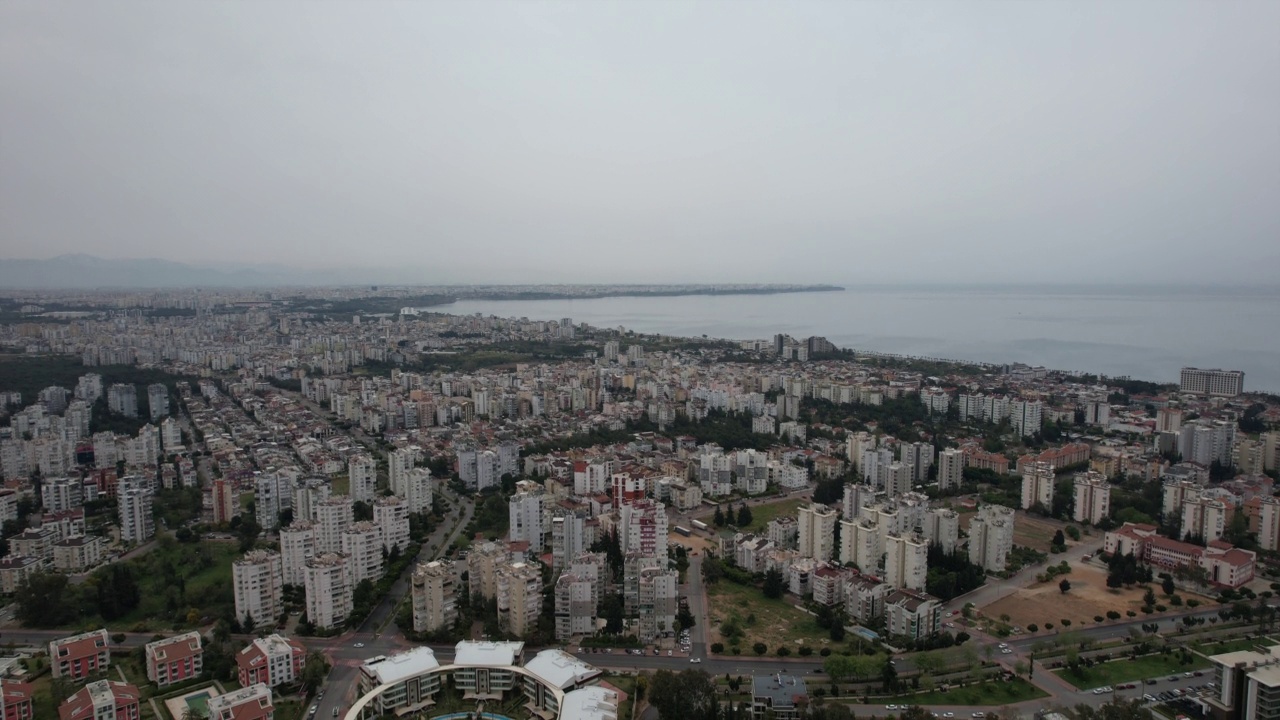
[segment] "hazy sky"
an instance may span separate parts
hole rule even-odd
[[[835,281],[1067,282],[1277,279],[1280,243],[1280,2],[817,2],[809,3],[543,2],[32,2],[0,1],[0,257],[47,257],[70,252],[208,262],[423,268],[423,281]]]

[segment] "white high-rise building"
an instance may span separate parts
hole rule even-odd
[[[505,564],[497,568],[496,575],[498,617],[499,625],[509,633],[518,637],[524,637],[536,628],[537,620],[541,613],[542,602],[541,593],[542,582],[541,573],[537,566],[521,562]]]
[[[1232,462],[1232,449],[1235,442],[1236,424],[1232,422],[1201,419],[1184,424],[1179,432],[1178,451],[1184,461],[1194,462],[1207,467],[1215,462],[1225,466],[1230,466]]]
[[[1260,500],[1258,538],[1259,546],[1264,550],[1274,551],[1280,548],[1280,499],[1273,496],[1262,496]]]
[[[928,511],[925,515],[923,523],[923,534],[931,543],[937,545],[946,553],[951,553],[958,544],[959,516],[957,512],[948,508],[935,508]]]
[[[874,502],[876,494],[873,488],[869,485],[858,483],[844,485],[844,490],[841,511],[842,519],[850,520],[858,518],[862,508]]]
[[[590,576],[564,572],[557,578],[554,589],[555,603],[556,636],[558,640],[565,641],[576,635],[590,635],[595,633],[596,627],[599,590],[597,580]]]
[[[304,520],[295,520],[292,524],[280,530],[281,561],[284,584],[299,586],[304,585],[306,561],[316,555],[316,545],[317,523]]]
[[[1022,509],[1029,509],[1038,503],[1047,511],[1052,509],[1055,484],[1055,473],[1052,465],[1042,462],[1033,462],[1028,465],[1023,473],[1022,494]]]
[[[304,584],[307,618],[316,628],[324,630],[338,626],[349,616],[353,608],[353,585],[346,557],[337,553],[324,553],[310,559],[306,562]]]
[[[182,433],[180,424],[174,417],[167,417],[160,423],[161,442],[163,451],[167,454],[172,454],[182,452],[185,448],[182,442]]]
[[[265,530],[276,528],[280,524],[279,516],[282,510],[292,507],[293,485],[287,476],[274,472],[266,472],[255,477],[254,490],[255,517],[259,526]]]
[[[669,633],[674,633],[676,629],[676,619],[678,612],[678,599],[679,575],[677,570],[662,568],[647,568],[640,571],[637,602],[639,625],[639,638],[642,643],[648,644]]]
[[[1097,524],[1110,515],[1110,484],[1104,476],[1094,471],[1088,471],[1076,475],[1074,482],[1075,504],[1073,518],[1075,522]]]
[[[892,587],[924,590],[927,571],[927,558],[928,544],[926,540],[918,535],[893,533],[887,537],[886,548],[884,581]]]
[[[874,520],[862,519],[841,521],[841,544],[839,560],[842,564],[854,563],[862,572],[870,574],[878,574],[880,562],[884,552],[881,543],[882,536]]]
[[[237,620],[242,623],[249,619],[244,631],[249,632],[259,626],[273,623],[283,611],[283,575],[281,554],[268,550],[253,550],[232,563],[235,608]]]
[[[1006,568],[1008,555],[1013,548],[1014,513],[1012,509],[997,505],[984,505],[971,520],[969,528],[969,561],[980,566],[990,572],[1001,572]]]
[[[1240,371],[1227,371],[1219,369],[1203,369],[1186,367],[1181,369],[1180,384],[1180,389],[1182,393],[1198,394],[1222,397],[1234,397],[1240,395],[1243,391],[1243,381],[1244,373]]]
[[[351,457],[348,462],[349,484],[349,492],[353,500],[368,503],[372,502],[376,492],[377,487],[376,461],[370,456],[362,454]]]
[[[801,557],[810,557],[820,562],[830,561],[834,553],[834,536],[837,514],[835,510],[815,503],[799,508],[797,521],[798,525],[798,551]]]
[[[169,399],[168,388],[162,383],[156,383],[148,385],[148,400],[150,420],[155,421],[169,414]]]
[[[410,514],[417,514],[428,513],[432,510],[434,501],[433,492],[433,482],[431,472],[426,468],[415,468],[406,473],[403,483],[404,495]]]
[[[376,498],[373,505],[373,522],[380,530],[382,547],[389,552],[393,549],[403,551],[407,549],[410,543],[410,529],[408,507],[405,501],[394,495]]]
[[[421,451],[415,447],[410,448],[402,448],[388,452],[388,470],[389,488],[393,494],[403,497],[408,496],[407,480],[411,472],[415,470],[416,464],[421,455]]]
[[[382,577],[383,563],[382,536],[380,528],[372,522],[362,521],[353,523],[341,534],[342,554],[346,556],[351,582],[356,585],[367,579],[375,582]]]
[[[636,552],[666,558],[668,550],[668,520],[664,504],[650,500],[643,500],[620,506],[619,540],[624,554]]]
[[[586,542],[586,518],[570,510],[559,508],[552,511],[551,526],[552,569],[558,571],[563,571],[571,560],[586,550],[589,543]]]
[[[544,544],[543,515],[544,492],[539,491],[525,490],[516,493],[509,498],[509,539],[514,542],[524,541],[529,543],[529,551],[541,554]]]
[[[122,384],[118,383],[110,386],[107,393],[109,410],[114,413],[136,418],[138,414],[136,387],[130,384]]]
[[[332,497],[316,505],[316,554],[342,552],[342,534],[354,521],[353,499],[349,496],[341,495]]]
[[[148,481],[138,476],[127,476],[119,480],[117,488],[117,506],[120,525],[121,542],[139,544],[149,541],[154,535],[154,521],[152,515],[152,490]]]
[[[44,480],[41,487],[42,503],[45,512],[52,513],[60,513],[83,506],[83,482],[78,478],[49,478]]]
[[[1202,538],[1206,543],[1221,539],[1224,533],[1229,515],[1229,508],[1225,502],[1208,496],[1188,497],[1183,503],[1181,531],[1183,537],[1192,536]]]
[[[966,464],[964,452],[957,448],[948,448],[939,453],[938,487],[940,491],[946,491],[955,488],[959,488],[963,483],[963,470]]]
[[[900,462],[893,462],[886,465],[880,464],[881,483],[886,493],[890,498],[895,498],[912,491],[913,487],[912,476],[912,468]]]
[[[923,442],[908,443],[904,442],[899,445],[899,460],[906,467],[909,474],[911,484],[922,484],[927,481],[930,468],[934,462],[935,450],[931,443]]]
[[[418,566],[411,579],[411,594],[413,625],[414,632],[429,633],[452,626],[457,621],[457,612],[456,603],[458,582],[453,562],[449,560],[437,560]]]
[[[864,480],[874,484],[878,488],[884,489],[883,473],[881,467],[886,467],[893,462],[893,451],[887,447],[882,447],[877,449],[868,449],[864,451],[859,467]]]
[[[330,484],[324,478],[307,478],[299,481],[293,489],[293,520],[314,520],[317,516],[317,508],[318,504],[332,497]]]
[[[1043,406],[1039,400],[1015,400],[1010,405],[1010,418],[1013,429],[1022,437],[1029,437],[1039,432],[1042,426]]]

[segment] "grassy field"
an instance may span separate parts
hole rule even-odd
[[[989,681],[961,688],[955,688],[945,691],[932,691],[919,694],[898,696],[897,700],[919,705],[935,705],[940,704],[985,706],[1011,704],[1049,696],[1049,695],[1021,677],[1008,682]]]
[[[1088,689],[1125,682],[1135,681],[1208,668],[1210,664],[1206,658],[1195,656],[1192,664],[1188,665],[1180,664],[1177,656],[1151,655],[1132,660],[1125,658],[1083,669],[1082,674],[1077,675],[1063,669],[1053,671],[1057,676],[1081,689]]]
[[[231,583],[231,564],[239,555],[238,548],[234,543],[164,544],[133,561],[141,601],[132,612],[108,624],[109,628],[128,631],[172,629],[174,621],[162,619],[177,615],[184,625],[197,625],[203,617],[218,617],[223,610],[234,605]],[[88,626],[101,627],[101,622],[95,618]]]
[[[815,648],[843,646],[829,640],[828,631],[818,626],[813,616],[781,599],[766,599],[759,589],[723,580],[707,587],[709,611],[712,628],[712,642],[723,642],[728,653],[729,642],[719,634],[723,622],[732,618],[745,631],[740,646],[744,655],[754,656],[753,645],[759,641],[769,647],[769,654],[775,654],[778,647],[785,645],[795,654],[799,647],[806,645]]]
[[[773,503],[750,507],[752,521],[743,532],[760,532],[765,530],[768,523],[774,519],[783,516],[797,516],[797,509],[808,502],[802,499],[789,499]]]

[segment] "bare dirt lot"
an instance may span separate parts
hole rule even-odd
[[[1015,519],[1015,527],[1013,541],[1015,545],[1031,548],[1043,552],[1047,552],[1051,545],[1052,538],[1057,531],[1066,527],[1066,523],[1028,515],[1024,512],[1017,512]]]
[[[1066,578],[1071,582],[1071,589],[1065,594],[1060,591],[1057,579],[1024,588],[982,609],[983,615],[993,618],[1006,614],[1010,616],[1010,623],[1025,628],[1034,623],[1043,628],[1046,622],[1060,628],[1062,619],[1070,619],[1072,628],[1095,624],[1094,616],[1104,616],[1111,609],[1124,615],[1128,609],[1140,613],[1144,591],[1141,585],[1129,589],[1113,590],[1106,587],[1106,571],[1094,565],[1085,566],[1077,564]],[[1187,593],[1179,593],[1184,602],[1193,598],[1204,604],[1213,603],[1211,599]],[[1168,604],[1157,583],[1154,588],[1161,603]]]

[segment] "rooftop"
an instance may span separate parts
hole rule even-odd
[[[796,698],[807,697],[807,688],[803,678],[778,674],[773,675],[753,676],[753,683],[752,694],[754,698],[769,698],[771,706],[775,708],[790,708],[796,706]]]
[[[431,671],[441,666],[430,647],[416,647],[409,650],[389,656],[379,656],[366,661],[362,667],[365,672],[377,678],[380,684],[392,684]]]
[[[602,673],[599,669],[559,649],[548,649],[539,653],[531,660],[524,665],[526,669],[548,684],[563,689],[579,684]]]
[[[566,694],[560,706],[561,710],[560,717],[571,718],[575,720],[616,720],[617,716],[618,697],[616,693],[599,686],[593,686],[572,691]]]
[[[523,651],[523,642],[463,641],[456,644],[454,664],[495,667],[514,666],[517,659]]]

